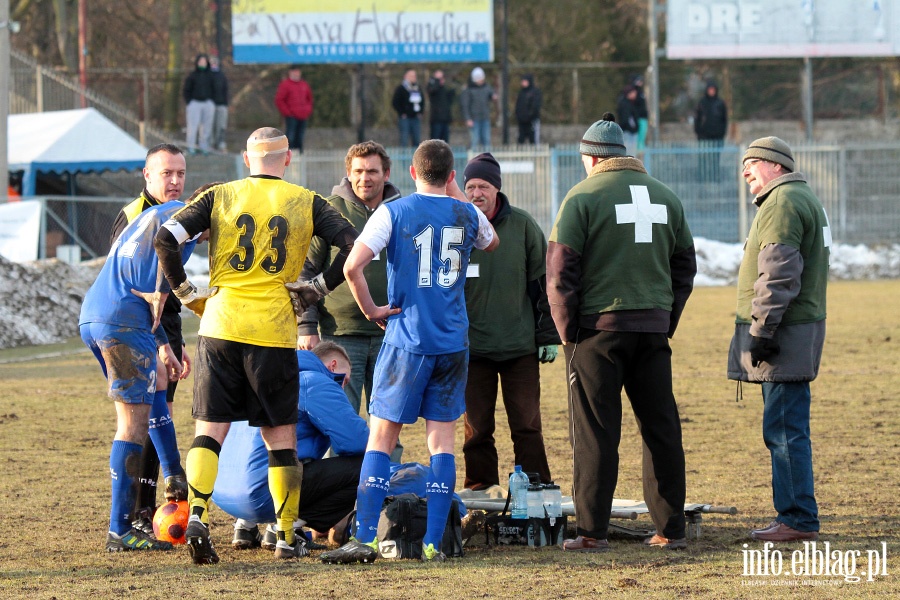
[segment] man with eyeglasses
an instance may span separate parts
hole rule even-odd
[[[751,539],[770,542],[811,541],[818,539],[819,523],[817,503],[814,494],[810,432],[810,382],[817,376],[825,336],[826,292],[831,241],[831,232],[824,208],[807,183],[804,175],[795,171],[795,162],[789,145],[777,137],[765,137],[752,142],[743,158],[743,174],[758,210],[751,226],[739,272],[736,326],[728,357],[728,378],[735,380],[761,384],[763,400],[763,438],[771,453],[773,498],[777,516],[768,526],[751,531]]]

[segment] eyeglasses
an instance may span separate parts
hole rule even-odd
[[[750,167],[752,165],[759,162],[766,162],[762,159],[758,158],[753,158],[746,160],[743,164],[743,168],[746,169]]]

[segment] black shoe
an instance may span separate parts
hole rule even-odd
[[[305,557],[309,555],[306,537],[302,535],[295,535],[294,545],[289,545],[285,540],[279,539],[276,543],[274,554],[276,559],[288,559]]]
[[[339,548],[322,554],[320,558],[323,563],[330,564],[351,564],[359,562],[364,563],[370,563],[375,561],[377,557],[377,550],[368,544],[364,544],[352,537],[351,540]]]
[[[208,527],[195,517],[192,517],[189,521],[185,536],[186,542],[193,562],[198,565],[211,564],[215,564],[219,562],[219,558],[210,541]]]
[[[144,507],[136,512],[135,516],[131,524],[133,528],[142,532],[147,535],[155,537],[155,531],[154,533],[152,518],[155,512],[154,508],[148,507]]]
[[[422,547],[422,555],[421,560],[424,562],[445,562],[448,560],[445,554],[441,551],[435,548],[433,544],[425,545],[423,542]]]
[[[274,551],[278,541],[276,528],[275,524],[269,524],[266,529],[261,539],[261,545],[265,550]],[[322,544],[317,543],[308,539],[305,532],[302,528],[295,528],[295,536],[306,538],[306,549],[311,550],[322,550],[327,548],[327,546]]]
[[[306,547],[310,550],[322,550],[327,548],[327,545],[318,543],[312,540],[307,537]],[[306,534],[301,530],[295,530],[295,535],[299,531],[299,535],[303,535],[305,538]]]
[[[261,540],[261,547],[270,551],[274,551],[277,544],[277,532],[274,524],[269,524],[266,528]]]
[[[185,472],[183,470],[182,472],[165,478],[165,497],[167,501],[179,501],[187,499],[188,485]]]
[[[149,535],[138,529],[132,528],[126,533],[120,536],[112,532],[108,532],[106,544],[106,551],[111,552],[157,550],[165,551],[174,548],[171,543],[157,540],[154,536]]]
[[[257,525],[249,529],[235,526],[234,531],[234,535],[231,544],[233,548],[241,550],[260,547],[263,538]]]

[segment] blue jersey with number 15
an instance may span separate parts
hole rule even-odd
[[[468,348],[468,322],[464,294],[465,275],[471,253],[479,231],[478,209],[471,204],[443,196],[413,194],[383,205],[391,216],[391,233],[387,247],[388,300],[391,305],[401,307],[402,313],[390,318],[385,337],[385,342],[413,353],[430,355],[458,352]]]
[[[103,267],[84,299],[78,325],[86,323],[102,323],[150,331],[153,321],[150,306],[144,299],[133,294],[132,289],[142,292],[153,292],[157,290],[158,280],[158,259],[153,245],[154,237],[164,222],[186,205],[179,201],[172,201],[146,209],[127,226],[113,244]],[[185,243],[182,254],[182,261],[186,262],[197,243],[194,239]],[[161,279],[161,291],[168,292],[169,288],[165,280]]]

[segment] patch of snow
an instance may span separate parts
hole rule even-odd
[[[73,266],[55,259],[21,263],[14,263],[0,256],[0,348],[58,342],[78,335],[78,319],[84,295],[101,269],[106,258],[100,258]],[[834,280],[858,280],[900,277],[900,244],[875,246],[836,244],[831,247],[830,277]],[[695,237],[698,267],[695,286],[718,286],[735,284],[743,251],[742,244],[731,244]],[[201,255],[193,255],[184,267],[191,281],[200,286],[209,285],[208,259]]]

